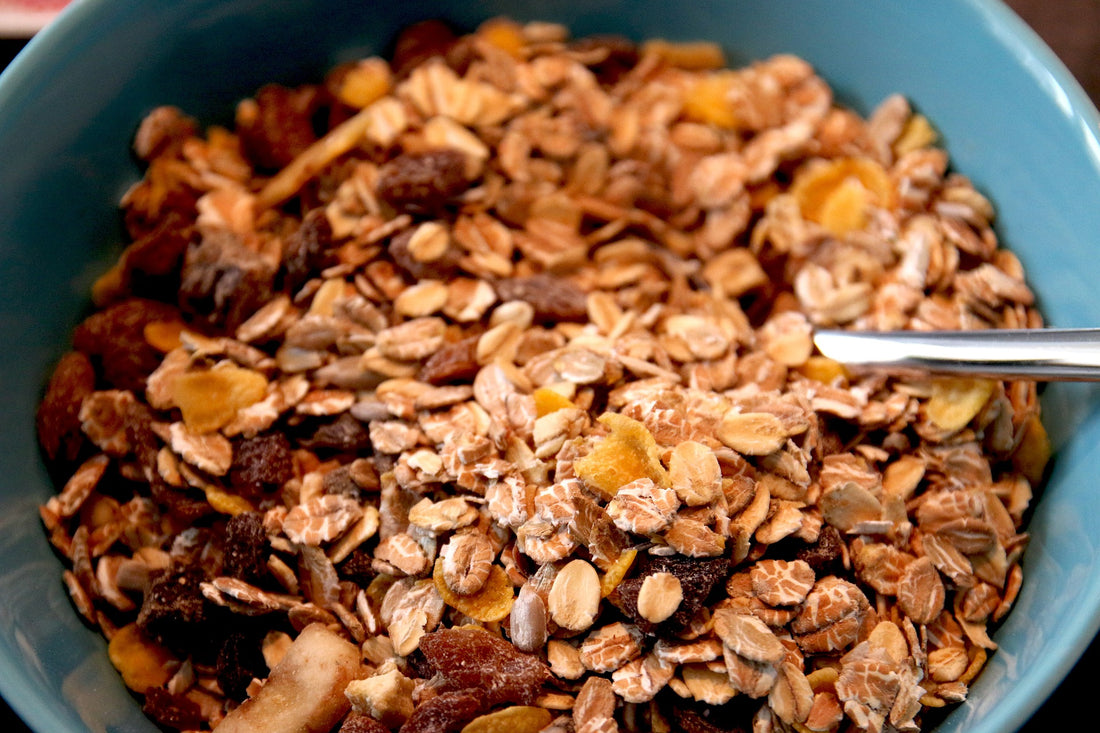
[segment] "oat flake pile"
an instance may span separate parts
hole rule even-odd
[[[92,292],[97,310],[81,324],[50,382],[37,418],[41,445],[64,487],[40,509],[76,609],[108,638],[111,661],[155,721],[169,730],[509,733],[915,731],[961,700],[995,646],[988,632],[1009,610],[1021,585],[1022,521],[1049,454],[1033,383],[853,375],[812,351],[811,328],[891,329],[1040,327],[1019,261],[997,245],[989,202],[949,166],[931,125],[895,95],[864,119],[835,103],[828,85],[802,59],[780,55],[731,71],[714,44],[569,37],[560,25],[495,20],[460,38],[433,21],[406,30],[391,62],[375,57],[334,69],[318,86],[266,86],[238,105],[233,128],[206,128],[170,106],[151,111],[134,139],[146,173],[121,202],[130,244]]]

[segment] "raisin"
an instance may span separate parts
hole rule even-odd
[[[310,87],[292,89],[276,84],[268,84],[258,90],[254,98],[238,106],[236,117],[236,126],[246,155],[260,168],[271,170],[282,169],[317,140],[311,117],[316,110],[316,91]]]
[[[795,557],[808,563],[814,571],[816,576],[820,577],[837,572],[842,568],[844,541],[839,531],[831,525],[825,525],[822,529],[816,542],[801,549],[795,553]]]
[[[532,704],[540,692],[542,684],[551,678],[548,668],[536,657],[521,652],[510,643],[491,633],[476,627],[437,630],[424,636],[420,646],[427,662],[439,677],[438,690],[451,691],[470,688],[481,690],[490,706],[503,703]]]
[[[364,425],[349,414],[345,413],[334,420],[321,425],[314,430],[311,436],[301,441],[302,446],[310,450],[329,449],[344,452],[358,452],[367,450],[371,447],[369,431]]]
[[[175,106],[165,105],[155,109],[143,119],[135,136],[133,147],[138,158],[147,162],[160,156],[176,157],[180,155],[185,141],[198,135],[200,130],[198,122]]]
[[[437,19],[430,19],[409,25],[402,30],[395,40],[391,56],[391,66],[396,77],[401,78],[407,75],[412,69],[433,57],[446,57],[458,40],[456,32],[446,23]]]
[[[205,720],[197,703],[181,695],[175,695],[162,687],[152,687],[146,690],[143,708],[143,712],[162,726],[179,730],[190,730],[197,729],[203,724]]]
[[[184,490],[169,485],[157,474],[153,474],[150,480],[150,495],[153,500],[166,514],[170,514],[174,520],[184,524],[189,525],[214,513],[214,511],[201,492]]]
[[[593,72],[600,84],[607,86],[614,85],[637,64],[640,56],[636,44],[625,36],[611,35],[593,35],[574,41],[571,45],[572,49],[585,55],[598,51],[602,56],[588,64],[589,69]]]
[[[179,284],[179,271],[186,251],[193,238],[193,229],[183,214],[170,210],[152,231],[147,232],[128,246],[119,261],[123,268],[120,287],[123,291],[135,296],[156,299],[162,298],[163,294],[177,292]]]
[[[264,679],[268,673],[268,668],[263,656],[261,641],[252,635],[236,631],[227,635],[218,653],[216,665],[216,674],[218,682],[224,693],[231,698],[238,701],[242,700],[247,694],[247,689],[253,678]]]
[[[389,729],[377,720],[367,715],[351,712],[344,720],[337,733],[389,733]]]
[[[325,474],[322,482],[324,493],[343,496],[359,500],[362,493],[359,486],[353,479],[349,465],[341,465]]]
[[[242,440],[235,446],[233,462],[229,472],[230,483],[237,492],[247,497],[255,498],[266,492],[277,489],[294,476],[292,449],[289,439],[283,433],[273,432],[262,434]]]
[[[577,322],[587,320],[587,296],[581,288],[568,280],[543,274],[528,277],[504,279],[495,283],[496,292],[502,301],[518,300],[527,302],[534,308],[536,320],[553,324],[564,321]]]
[[[341,578],[353,582],[361,587],[366,588],[376,575],[373,565],[373,559],[370,552],[358,547],[338,566],[338,573]]]
[[[438,385],[473,379],[480,368],[477,358],[477,350],[478,337],[474,336],[446,344],[430,356],[423,364],[418,375],[418,380]]]
[[[63,356],[55,368],[36,414],[36,426],[39,443],[49,461],[74,462],[85,443],[79,415],[83,400],[95,390],[95,370],[89,358],[83,353],[73,351]]]
[[[317,272],[336,262],[334,254],[330,250],[332,243],[332,232],[331,225],[323,208],[317,208],[306,214],[299,227],[286,238],[284,255],[285,279],[285,286],[292,291],[296,290]]]
[[[458,271],[458,261],[461,255],[456,246],[450,245],[441,257],[430,262],[418,262],[409,251],[409,242],[416,233],[416,228],[409,228],[392,237],[388,246],[387,250],[394,262],[412,277],[418,280],[431,279],[447,279]]]
[[[619,583],[616,593],[621,610],[645,632],[666,636],[682,630],[688,626],[697,612],[705,606],[714,588],[724,582],[730,571],[730,561],[727,557],[707,558],[693,558],[680,555],[664,556],[639,555],[637,562],[637,574]],[[637,597],[646,576],[663,572],[672,573],[681,582],[683,601],[672,616],[659,624],[654,624],[641,616],[637,608]]]
[[[668,695],[661,698],[662,707],[673,724],[673,729],[685,733],[751,733],[751,729],[733,722],[737,720],[750,720],[754,712],[752,701],[745,696],[739,696],[726,705],[718,706],[687,702],[678,697]]]
[[[420,152],[404,153],[384,164],[379,171],[377,186],[379,196],[396,209],[417,213],[436,214],[468,188],[471,182],[466,175],[466,157],[462,152],[452,149],[437,149]]]
[[[89,356],[98,371],[100,378],[110,386],[139,393],[143,392],[146,378],[160,363],[163,355],[151,346],[144,337],[144,327],[151,322],[180,320],[178,310],[167,304],[140,298],[129,298],[113,304],[87,318],[76,328],[73,338],[74,347]]]
[[[233,234],[226,233],[206,236],[201,243],[188,249],[182,267],[179,293],[181,308],[202,317],[211,325],[231,332],[272,296],[275,270],[262,255],[245,246]]]
[[[262,578],[266,570],[266,559],[269,547],[266,533],[263,526],[263,515],[258,512],[244,512],[230,518],[225,525],[224,556],[223,574],[253,583]]]
[[[154,576],[146,593],[137,618],[138,627],[156,641],[171,649],[186,650],[202,641],[204,634],[204,626],[209,616],[200,585],[207,579],[201,568],[194,566],[162,570]]]
[[[400,733],[454,733],[463,729],[466,724],[481,714],[487,707],[483,697],[477,688],[445,691],[433,698],[429,699],[417,706],[413,713],[399,729]]]

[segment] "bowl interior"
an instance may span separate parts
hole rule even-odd
[[[1096,111],[1051,53],[1010,11],[992,0],[963,0],[929,5],[833,0],[828,3],[764,0],[716,3],[676,3],[653,0],[550,0],[470,3],[418,0],[381,4],[344,0],[83,0],[33,40],[0,81],[0,280],[0,373],[7,388],[0,421],[0,598],[0,691],[30,726],[39,731],[154,731],[109,664],[101,638],[78,621],[59,579],[61,568],[38,525],[37,506],[55,490],[36,451],[32,415],[49,371],[85,308],[89,285],[119,250],[117,200],[139,173],[127,152],[136,123],[156,104],[175,104],[207,123],[230,121],[234,102],[268,80],[294,84],[315,79],[336,62],[383,51],[399,27],[426,17],[445,17],[467,28],[492,15],[562,21],[578,35],[617,32],[637,38],[712,39],[722,43],[734,65],[778,52],[795,52],[813,63],[846,103],[866,114],[889,93],[902,92],[939,128],[957,170],[967,173],[998,208],[998,234],[1023,261],[1051,325],[1100,326],[1100,301],[1092,284],[1094,236],[1100,229],[1100,146]],[[1052,385],[1044,394],[1044,406],[1057,452],[1053,473],[1031,523],[1024,587],[1014,611],[995,637],[1000,647],[965,703],[949,715],[938,731],[1007,732],[1021,725],[1072,666],[1097,629],[1100,606],[1100,574],[1094,573],[1100,550],[1094,527],[1100,515],[1090,469],[1100,460],[1100,394],[1089,385]]]

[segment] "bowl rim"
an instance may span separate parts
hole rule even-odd
[[[958,4],[969,7],[983,23],[999,48],[1005,51],[1074,125],[1080,148],[1087,152],[1094,168],[1100,172],[1100,113],[1081,85],[1061,60],[1026,22],[1002,0],[957,0]],[[1072,624],[1060,629],[1061,646],[1038,663],[1043,673],[1018,683],[1010,704],[989,712],[982,726],[1007,730],[1021,728],[1063,681],[1100,630],[1100,585],[1086,604],[1094,613],[1074,615]],[[76,0],[63,9],[55,19],[33,37],[0,75],[0,109],[17,102],[20,96],[34,81],[37,67],[51,56],[50,48],[65,44],[91,20],[118,17],[128,3],[112,0]],[[61,729],[64,725],[60,716],[45,704],[41,690],[32,686],[14,659],[0,658],[0,695],[28,726],[37,732]]]

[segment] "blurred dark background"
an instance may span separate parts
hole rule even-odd
[[[1095,104],[1100,105],[1100,0],[1006,0],[1007,4],[1021,16],[1055,52],[1074,75]],[[1096,693],[1095,670],[1100,669],[1100,639],[1092,644],[1067,678],[1032,719],[1021,728],[1021,733],[1048,733],[1052,731],[1094,729],[1096,725],[1089,703]],[[7,733],[29,733],[29,729],[0,700],[0,731]],[[0,68],[6,66],[25,45],[26,39],[0,38]]]

